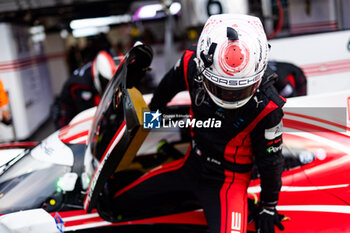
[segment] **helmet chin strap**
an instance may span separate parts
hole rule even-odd
[[[203,88],[203,83],[201,83],[201,86],[196,89],[195,100],[195,104],[196,106],[200,106],[204,101],[206,96],[206,91],[204,87]]]

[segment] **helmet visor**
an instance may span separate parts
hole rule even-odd
[[[247,98],[252,96],[254,94],[260,83],[260,81],[258,81],[249,86],[232,88],[220,86],[212,82],[206,78],[204,78],[204,84],[207,90],[208,91],[216,97],[221,100],[228,103],[232,103],[243,100]]]

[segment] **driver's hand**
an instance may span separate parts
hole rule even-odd
[[[275,224],[281,231],[284,230],[284,226],[281,224],[281,220],[275,207],[262,207],[257,217],[256,225],[257,233],[275,233],[274,226]]]

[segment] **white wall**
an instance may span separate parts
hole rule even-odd
[[[7,127],[0,123],[0,140],[5,141],[26,139],[48,118],[51,104],[53,100],[50,81],[50,77],[43,51],[42,43],[33,43],[26,27],[12,25],[11,24],[0,24],[0,75],[4,83],[5,88],[9,93],[10,104],[13,120],[14,129],[11,127]]]
[[[290,62],[302,67],[308,79],[308,94],[317,94],[319,93],[344,90],[350,90],[350,30],[344,31],[317,34],[271,40],[270,43],[272,45],[271,52],[271,59],[274,60]]]
[[[292,33],[305,33],[325,31],[331,30],[336,31],[337,27],[336,5],[334,0],[309,0],[310,4],[308,6],[308,2],[304,0],[294,0],[289,2],[289,20],[290,28]]]
[[[51,80],[51,88],[54,96],[58,96],[61,91],[64,82],[68,79],[69,75],[69,71],[66,62],[65,51],[65,47],[64,40],[60,37],[59,33],[53,33],[47,35],[44,44],[45,55],[47,58],[47,64],[49,69]]]

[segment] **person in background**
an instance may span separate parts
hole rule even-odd
[[[290,63],[285,62],[269,61],[269,66],[278,76],[277,80],[274,85],[281,96],[286,98],[290,97],[303,96],[307,94],[307,80],[305,75],[302,69],[295,65]]]
[[[9,111],[9,99],[6,91],[3,85],[2,80],[0,80],[0,121],[5,124],[7,125],[11,124],[12,120],[11,115]]]
[[[110,221],[118,221],[131,212],[150,211],[156,204],[166,205],[171,202],[185,197],[197,199],[204,210],[210,233],[247,233],[247,188],[250,181],[254,159],[257,164],[261,179],[260,206],[257,221],[257,231],[261,233],[273,233],[275,225],[283,229],[276,208],[282,183],[281,176],[283,170],[282,143],[282,123],[284,99],[279,96],[273,85],[275,75],[268,66],[269,47],[263,27],[259,19],[253,16],[232,14],[212,15],[204,26],[197,45],[188,49],[177,63],[164,77],[155,91],[153,98],[149,106],[152,111],[164,110],[168,102],[179,92],[188,89],[191,98],[190,115],[191,119],[202,120],[214,119],[221,122],[218,128],[191,127],[191,145],[185,157],[154,169],[115,193],[109,192],[105,200],[111,200],[111,203],[98,205],[99,215]]]
[[[95,106],[99,104],[100,98],[103,93],[104,89],[114,74],[120,61],[119,58],[114,59],[105,51],[100,51],[92,62],[89,62],[82,67],[75,70],[70,78],[66,81],[60,94],[54,116],[54,120],[56,128],[60,128],[68,124],[73,117],[82,111]]]

